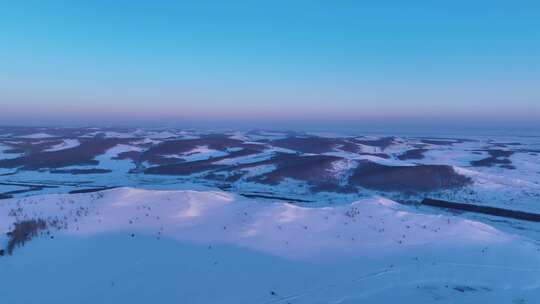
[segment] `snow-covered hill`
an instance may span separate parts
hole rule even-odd
[[[128,188],[119,188],[95,193],[48,195],[0,200],[0,230],[4,234],[13,230],[17,222],[42,219],[48,226],[23,247],[15,248],[13,255],[0,257],[0,296],[9,303],[149,303],[354,303],[393,303],[401,301],[422,303],[437,300],[442,303],[476,303],[489,300],[494,303],[534,303],[540,296],[540,250],[537,244],[523,237],[507,234],[487,225],[453,216],[426,215],[382,197],[360,200],[350,204],[333,207],[305,208],[282,202],[262,203],[221,191],[159,191]],[[2,241],[4,248],[8,242],[7,238]]]

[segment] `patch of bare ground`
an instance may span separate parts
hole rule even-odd
[[[47,140],[41,139],[22,139],[18,138],[14,140],[7,140],[1,141],[1,143],[10,147],[10,149],[6,152],[9,154],[15,154],[22,153],[28,155],[41,152],[54,146],[62,143],[64,141],[61,139],[45,139]]]
[[[424,157],[424,153],[428,151],[427,149],[411,149],[413,150],[408,150],[402,154],[396,157],[400,160],[412,160],[423,159]]]
[[[355,170],[349,179],[349,184],[360,186],[365,188],[386,191],[426,191],[462,187],[471,183],[470,178],[456,173],[451,166],[441,165],[396,166],[387,166],[367,161],[362,161]]]
[[[290,137],[282,139],[275,140],[271,142],[272,146],[288,149],[304,153],[324,153],[333,151],[338,145],[343,147],[349,150],[354,149],[354,153],[357,151],[352,143],[348,143],[343,141],[339,139],[320,137],[311,136],[309,137]]]
[[[96,165],[100,163],[94,158],[102,154],[107,150],[125,141],[118,139],[94,138],[88,139],[80,139],[81,144],[76,147],[55,151],[41,152],[22,156],[17,158],[0,160],[0,167],[7,168],[15,168],[19,167],[26,170],[36,170],[46,168],[57,168],[75,165]]]
[[[61,127],[57,128],[47,127],[0,127],[0,132],[10,134],[10,137],[17,137],[30,135],[38,133],[45,133],[49,134],[54,137],[62,137],[75,138],[81,136],[90,134],[96,131],[94,128],[85,128],[87,127],[79,128],[75,127],[73,128],[69,128]],[[119,128],[104,128],[100,131],[105,131],[109,130],[113,131],[119,131]]]
[[[460,142],[461,141],[449,140],[437,140],[425,139],[420,141],[423,143],[433,145],[437,145],[441,146],[452,145]]]
[[[170,140],[151,147],[140,155],[139,160],[142,162],[147,161],[151,163],[160,165],[171,164],[171,158],[164,157],[164,155],[181,154],[191,151],[201,146],[205,146],[212,150],[225,151],[230,148],[242,148],[245,150],[257,150],[261,149],[260,145],[244,143],[242,140],[233,139],[221,134],[215,134],[211,135],[207,135],[203,137],[194,139]],[[173,160],[172,162],[178,162],[177,160]]]
[[[272,171],[253,178],[253,181],[271,185],[276,185],[286,178],[290,178],[309,182],[313,184],[325,184],[336,179],[335,173],[331,171],[334,162],[343,159],[339,157],[326,155],[299,155],[295,154],[279,153],[270,160],[263,163],[268,163],[276,165],[276,169]]]
[[[143,171],[146,174],[169,175],[191,175],[191,174],[209,171],[230,167],[226,165],[219,165],[213,163],[221,160],[238,157],[251,155],[259,153],[259,150],[243,149],[242,150],[230,152],[228,155],[219,157],[210,158],[205,160],[193,161],[188,162],[184,161],[176,163],[151,167]]]
[[[369,156],[373,156],[385,159],[390,159],[390,156],[388,154],[382,153],[357,153],[360,155]]]
[[[266,165],[272,165],[276,167],[273,171],[254,176],[248,178],[247,181],[268,185],[276,185],[288,178],[306,182],[311,186],[311,191],[316,192],[341,192],[346,193],[355,192],[356,188],[340,184],[340,180],[346,172],[338,174],[332,169],[335,161],[344,160],[341,157],[328,155],[306,155],[286,153],[277,153],[269,159],[248,163],[229,166],[218,169],[214,172],[228,172],[234,175],[233,180],[228,182],[233,182],[239,179],[246,173],[245,169]],[[219,180],[223,180],[214,175],[208,175],[211,177]]]
[[[50,172],[54,174],[69,174],[74,175],[93,174],[103,174],[110,173],[113,171],[109,169],[90,168],[92,169],[65,169],[51,170]]]
[[[366,146],[376,147],[381,149],[383,150],[395,144],[396,142],[396,138],[394,137],[382,137],[382,138],[370,140],[371,139],[355,139],[355,142]]]
[[[489,157],[479,160],[471,161],[471,165],[477,167],[489,167],[499,165],[504,168],[511,169],[515,168],[512,163],[509,157],[514,154],[514,151],[510,151],[494,149],[487,150],[481,150],[484,152],[488,152]]]

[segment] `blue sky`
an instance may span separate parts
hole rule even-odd
[[[235,121],[256,124],[260,122],[330,123],[335,122],[474,122],[508,124],[534,123],[540,120],[540,1],[133,1],[6,1],[0,0],[0,118],[3,124],[26,122],[33,124],[108,123],[154,123]]]

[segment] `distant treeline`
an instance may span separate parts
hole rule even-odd
[[[540,214],[512,210],[494,207],[483,206],[470,204],[458,203],[434,199],[426,198],[420,204],[436,207],[457,210],[472,212],[503,217],[536,222],[540,222]]]

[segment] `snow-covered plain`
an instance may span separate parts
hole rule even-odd
[[[71,130],[67,129],[5,130],[0,129],[0,187],[0,249],[6,248],[14,224],[32,219],[44,219],[49,227],[9,256],[0,256],[0,303],[408,303],[540,303],[540,223],[467,212],[463,213],[417,204],[425,197],[465,203],[540,213],[540,136],[460,136],[437,138],[411,136],[371,136],[260,130],[226,132],[95,128]],[[471,182],[458,187],[424,190],[376,189],[353,184],[352,176],[366,163],[392,168],[412,168],[425,165],[445,165]],[[170,174],[145,170],[170,164],[181,169]],[[97,190],[108,187],[118,188],[90,193],[67,194],[72,191]],[[318,188],[317,181],[336,183]],[[47,165],[52,158],[57,164],[53,169]]]

